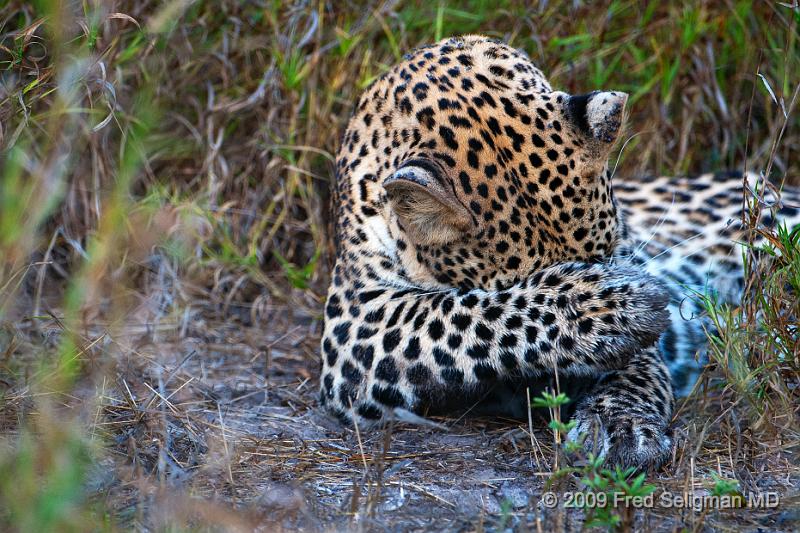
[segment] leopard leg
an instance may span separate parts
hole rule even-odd
[[[660,283],[638,271],[614,265],[572,263],[551,266],[509,288],[500,291],[446,289],[433,291],[415,287],[396,288],[346,279],[340,266],[335,272],[334,281],[326,307],[325,333],[322,344],[323,362],[321,402],[343,420],[353,420],[363,427],[381,422],[387,414],[403,411],[418,411],[427,403],[441,404],[449,397],[508,379],[546,374],[555,367],[566,375],[592,376],[628,366],[628,358],[655,342],[666,326],[668,294]]]
[[[606,463],[610,465],[631,466],[641,469],[656,469],[669,457],[673,442],[669,425],[674,411],[674,401],[669,372],[657,348],[653,347],[638,352],[630,358],[628,365],[622,369],[609,372],[601,377],[590,392],[579,401],[573,418],[577,423],[569,435],[574,440],[585,436],[584,446],[589,451],[606,458]]]

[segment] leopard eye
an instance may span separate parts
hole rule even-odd
[[[445,174],[439,165],[429,160],[420,158],[414,158],[403,163],[387,181],[405,175],[409,179],[415,180],[434,181],[444,185],[445,181]]]

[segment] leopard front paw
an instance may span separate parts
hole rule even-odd
[[[562,270],[573,273],[572,279],[563,274],[556,279],[569,279],[571,288],[566,299],[566,324],[573,324],[575,329],[570,333],[577,342],[575,349],[591,360],[601,362],[606,368],[623,368],[632,355],[653,346],[669,324],[670,314],[668,307],[670,296],[667,286],[647,273],[625,265],[597,264],[585,269],[573,264],[561,266]],[[547,284],[550,277],[545,277],[543,283]]]
[[[631,415],[623,415],[608,417],[603,417],[588,409],[578,410],[573,419],[577,423],[569,434],[570,440],[577,441],[583,440],[583,446],[587,453],[592,453],[605,459],[605,464],[611,467],[618,465],[624,468],[632,467],[640,471],[653,471],[662,466],[670,457],[673,445],[672,431],[664,421],[654,417]]]
[[[593,305],[599,306],[600,321],[609,327],[607,332],[602,338],[603,342],[601,349],[623,353],[636,351],[652,346],[669,325],[669,311],[667,307],[670,300],[668,289],[663,283],[648,274],[626,266],[612,265],[603,265],[607,270],[600,279],[600,290]],[[593,314],[590,308],[588,316]]]

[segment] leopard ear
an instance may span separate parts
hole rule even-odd
[[[607,92],[595,91],[587,94],[567,97],[565,105],[565,114],[577,132],[587,140],[590,148],[597,156],[607,156],[618,137],[622,125],[625,105],[628,98],[627,93],[616,91]]]
[[[422,245],[438,245],[456,241],[465,235],[475,224],[470,212],[458,199],[453,191],[444,181],[438,171],[429,164],[408,164],[397,171],[384,181],[383,186],[387,193],[392,210],[396,213],[400,226],[415,243]]]

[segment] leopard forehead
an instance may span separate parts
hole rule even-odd
[[[604,157],[597,155],[597,133],[589,131],[586,102],[553,90],[542,72],[524,54],[500,42],[477,36],[450,39],[414,51],[370,86],[361,98],[343,140],[337,160],[339,207],[339,237],[355,245],[377,244],[384,251],[395,252],[404,273],[416,283],[471,287],[498,287],[512,283],[530,272],[558,261],[595,258],[611,254],[616,241],[619,223]],[[422,168],[439,193],[430,203],[390,198],[384,185],[408,165]],[[443,194],[451,205],[444,213],[434,213]],[[597,128],[604,135],[620,124]],[[574,117],[574,106],[583,106],[580,116]],[[420,225],[418,233],[409,232],[409,225]],[[449,221],[457,218],[460,222],[451,229]],[[436,239],[449,232],[453,238]],[[418,237],[427,230],[431,238]]]

